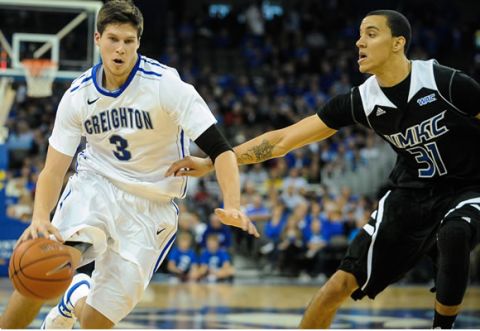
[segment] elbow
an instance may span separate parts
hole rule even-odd
[[[283,157],[284,156],[289,152],[290,152],[291,148],[289,148],[283,144],[281,143],[279,143],[274,149],[272,154],[273,158]]]

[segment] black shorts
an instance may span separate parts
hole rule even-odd
[[[462,191],[444,190],[437,192],[427,190],[395,189],[387,192],[379,202],[378,209],[372,213],[371,218],[352,242],[338,269],[354,274],[360,288],[352,294],[352,298],[356,300],[362,298],[366,295],[372,299],[389,285],[399,280],[428,252],[436,248],[436,235],[441,225],[450,220],[462,220],[462,216],[471,223],[474,234],[474,242],[472,246],[479,241],[480,233],[480,189]]]

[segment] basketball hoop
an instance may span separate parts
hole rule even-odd
[[[22,63],[24,70],[27,83],[27,96],[35,98],[48,97],[52,95],[52,84],[57,72],[58,68],[57,64],[53,61],[46,59],[24,59]]]

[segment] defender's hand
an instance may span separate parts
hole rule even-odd
[[[260,235],[257,230],[255,226],[246,215],[242,212],[236,209],[226,209],[216,208],[215,213],[220,219],[223,224],[240,228],[245,231],[254,236],[258,238]]]
[[[182,176],[201,177],[214,169],[214,167],[210,158],[201,158],[192,156],[188,156],[184,158],[171,164],[171,165],[164,175],[167,177],[174,175],[175,176]]]

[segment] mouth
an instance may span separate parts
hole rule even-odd
[[[116,66],[120,66],[124,64],[124,61],[121,59],[115,58],[117,59],[113,59],[113,61]]]
[[[367,55],[365,53],[361,52],[360,51],[358,61],[356,62],[360,63],[366,60],[367,59]]]

